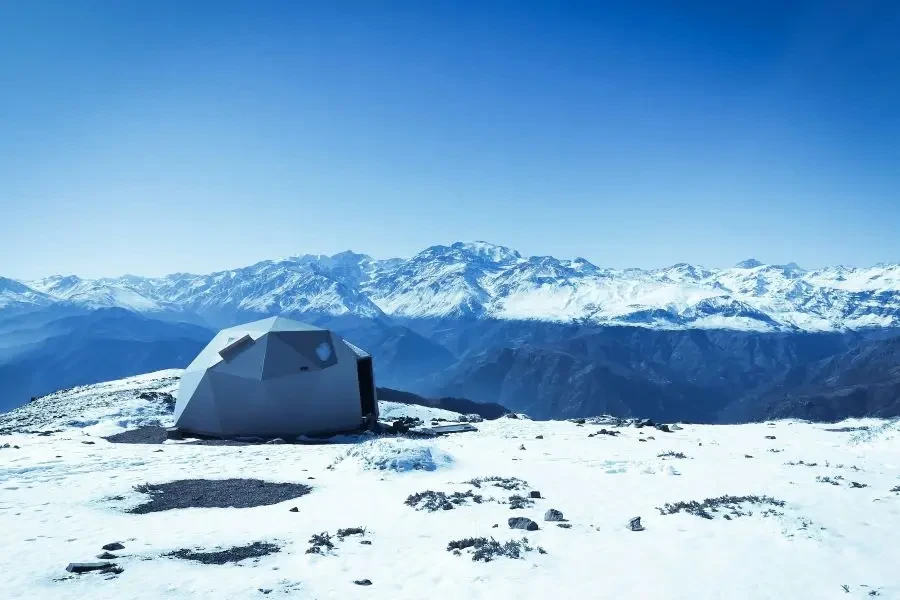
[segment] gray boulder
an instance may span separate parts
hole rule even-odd
[[[524,517],[514,517],[508,519],[509,528],[514,529],[523,529],[529,531],[535,531],[539,529],[538,524],[532,520]]]
[[[550,522],[560,522],[565,521],[564,515],[561,511],[554,509],[550,509],[546,511],[544,516],[544,520]]]

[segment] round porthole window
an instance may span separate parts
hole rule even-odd
[[[324,362],[328,361],[331,357],[332,353],[332,349],[329,343],[323,342],[317,346],[315,350],[316,354],[321,361]]]

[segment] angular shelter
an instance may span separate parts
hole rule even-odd
[[[237,436],[290,436],[331,433],[356,429],[377,420],[378,412],[371,356],[330,331],[281,317],[273,317],[220,331],[182,374],[175,409],[175,427],[189,433],[224,437]]]

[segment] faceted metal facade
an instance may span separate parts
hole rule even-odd
[[[217,436],[292,436],[346,431],[359,427],[365,419],[377,417],[377,401],[374,415],[363,415],[360,396],[374,394],[374,390],[361,390],[356,361],[369,356],[330,331],[301,323],[282,317],[273,317],[220,331],[182,374],[175,411],[175,424],[178,429],[193,433]]]

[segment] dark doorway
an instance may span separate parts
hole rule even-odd
[[[361,402],[361,412],[364,417],[376,414],[377,410],[373,370],[373,366],[371,357],[357,359],[358,382]]]

